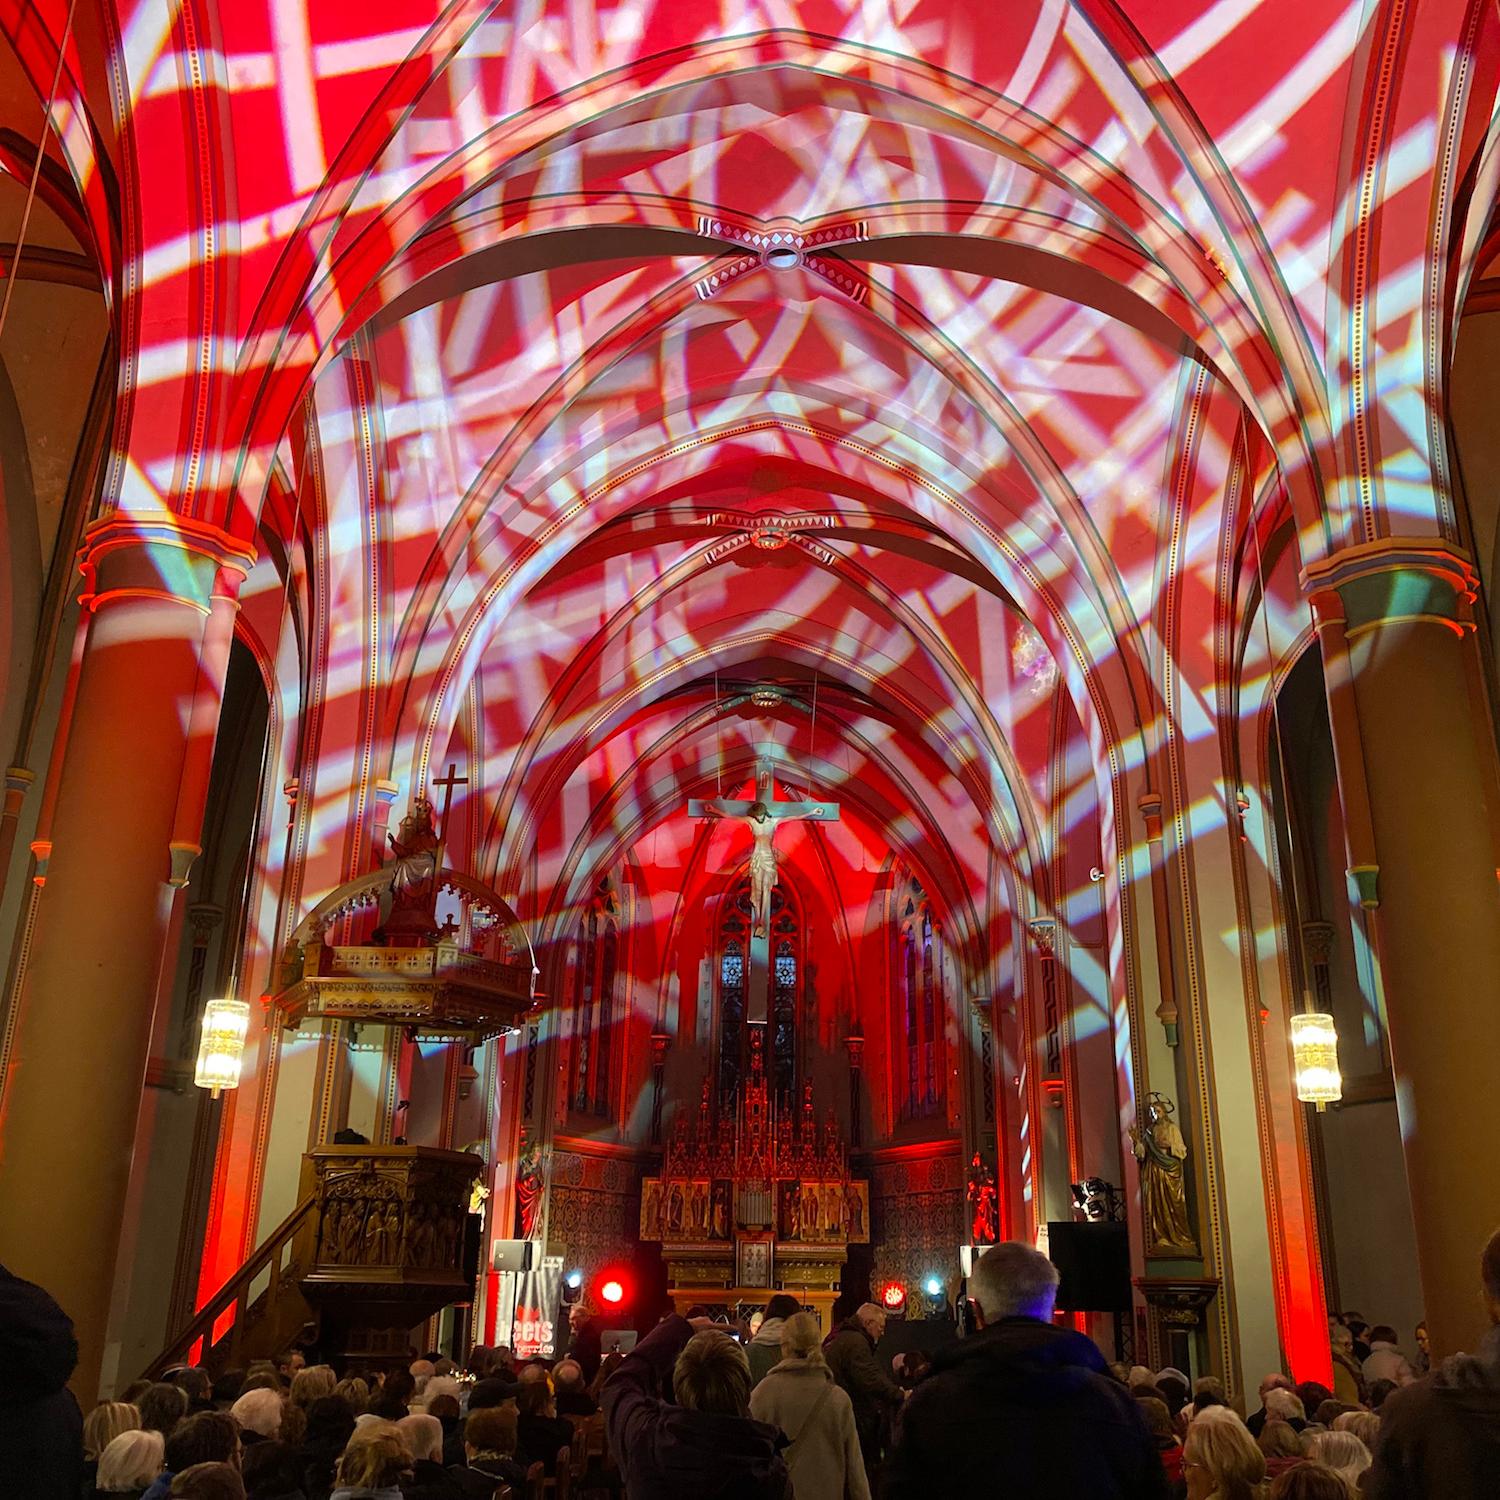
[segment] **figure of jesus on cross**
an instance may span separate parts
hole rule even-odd
[[[756,794],[754,800],[689,799],[689,815],[698,818],[744,818],[753,840],[749,864],[750,894],[753,915],[747,1019],[753,1023],[766,1017],[769,968],[769,924],[772,895],[778,880],[778,855],[773,843],[779,823],[797,820],[829,822],[840,820],[840,808],[837,802],[804,800],[784,801],[776,799],[773,767],[764,754],[756,762]]]

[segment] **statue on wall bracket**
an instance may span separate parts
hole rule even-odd
[[[1135,1157],[1140,1164],[1140,1183],[1146,1256],[1157,1258],[1173,1258],[1199,1255],[1199,1247],[1190,1221],[1186,1196],[1186,1142],[1173,1117],[1175,1106],[1162,1094],[1154,1091],[1147,1096],[1144,1123],[1131,1126],[1129,1132]]]

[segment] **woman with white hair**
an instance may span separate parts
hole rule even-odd
[[[109,1442],[100,1456],[94,1493],[96,1497],[112,1496],[117,1500],[138,1500],[155,1481],[164,1468],[164,1440],[160,1432],[153,1429],[137,1429],[123,1432]]]
[[[280,1393],[269,1389],[259,1388],[245,1392],[233,1403],[229,1413],[240,1429],[242,1444],[279,1439],[284,1415],[284,1403]]]
[[[821,1332],[813,1315],[800,1311],[785,1320],[781,1330],[781,1358],[755,1387],[750,1396],[750,1415],[757,1420],[779,1427],[790,1442],[782,1452],[797,1500],[869,1500],[870,1494],[849,1395],[835,1383],[822,1349]]]
[[[1372,1465],[1372,1455],[1368,1447],[1355,1433],[1348,1431],[1329,1431],[1314,1434],[1307,1442],[1307,1458],[1321,1462],[1332,1469],[1344,1480],[1352,1496],[1358,1495],[1362,1476]]]

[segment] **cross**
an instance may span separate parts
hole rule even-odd
[[[436,871],[441,871],[443,858],[446,854],[446,843],[448,828],[448,820],[453,791],[458,786],[466,786],[469,779],[457,775],[456,762],[450,762],[445,776],[433,779],[433,788],[443,787],[444,794],[439,835],[441,842],[437,855]]]
[[[432,780],[434,788],[440,787],[444,789],[441,831],[446,836],[448,817],[454,787],[468,785],[468,778],[456,775],[456,762],[450,762],[446,775]]]
[[[763,755],[756,763],[756,797],[752,800],[690,799],[688,811],[691,817],[715,819],[725,817],[745,819],[754,839],[750,861],[751,895],[753,914],[746,999],[746,1019],[749,1024],[765,1024],[768,1014],[770,963],[769,917],[772,893],[777,882],[777,856],[774,847],[775,832],[780,822],[801,820],[828,822],[840,820],[840,806],[837,802],[777,800],[772,763]]]

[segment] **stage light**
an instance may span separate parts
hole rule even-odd
[[[906,1291],[901,1283],[892,1281],[886,1284],[882,1289],[880,1296],[880,1304],[889,1316],[900,1316],[904,1313],[906,1301]]]
[[[582,1286],[583,1278],[583,1273],[581,1269],[575,1268],[567,1272],[566,1283],[569,1288],[577,1289]]]
[[[943,1284],[940,1278],[936,1276],[929,1276],[925,1283],[925,1290],[929,1296],[937,1296],[943,1293]]]
[[[216,1100],[222,1090],[238,1088],[240,1080],[243,1055],[250,1017],[250,1007],[247,1002],[228,999],[216,999],[208,1002],[203,1013],[194,1080],[196,1086],[209,1089]]]
[[[1333,1017],[1325,1013],[1292,1014],[1290,1026],[1294,1062],[1296,1091],[1299,1100],[1315,1104],[1320,1113],[1327,1103],[1342,1099],[1342,1084],[1337,1055],[1337,1034]]]
[[[625,1296],[625,1288],[619,1280],[611,1278],[603,1283],[600,1289],[600,1298],[605,1304],[616,1307],[623,1303]]]

